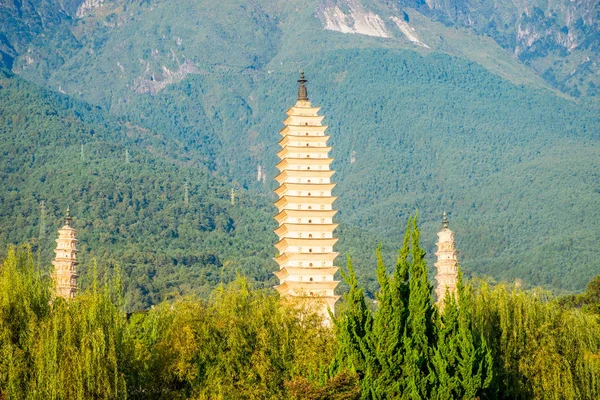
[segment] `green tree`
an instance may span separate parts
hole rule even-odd
[[[600,326],[597,316],[578,310],[566,309],[555,302],[548,293],[538,289],[527,292],[517,287],[502,285],[492,287],[482,283],[476,292],[473,317],[475,324],[481,330],[492,353],[494,361],[494,375],[492,386],[500,399],[526,399],[530,398],[549,399],[597,399],[600,395]]]
[[[51,294],[49,288],[50,278],[40,270],[36,268],[30,247],[25,246],[17,248],[11,245],[8,250],[7,254],[0,267],[0,397],[17,399],[24,398],[29,381],[36,376],[32,373],[35,369],[34,355],[39,325],[49,317],[51,310],[50,306]]]
[[[376,250],[377,262],[377,275],[380,288],[376,296],[378,308],[374,320],[374,327],[370,340],[375,350],[378,370],[373,370],[374,376],[370,377],[371,385],[371,395],[375,398],[386,398],[397,397],[402,394],[405,383],[402,368],[404,361],[404,348],[403,335],[406,328],[410,292],[409,287],[409,263],[408,259],[410,235],[410,219],[394,272],[390,278],[384,264],[380,248]]]
[[[369,373],[374,356],[368,337],[373,327],[373,316],[365,301],[364,290],[359,284],[350,258],[348,258],[347,267],[347,272],[341,271],[343,279],[349,286],[348,292],[343,295],[344,303],[340,308],[338,316],[334,319],[335,331],[337,342],[337,351],[330,369],[332,376],[347,370],[358,375],[361,380]]]
[[[409,290],[408,315],[403,338],[405,358],[402,368],[406,384],[404,397],[415,399],[430,398],[431,389],[435,384],[435,376],[432,370],[431,359],[435,344],[436,336],[434,320],[434,311],[431,294],[432,288],[428,279],[428,273],[425,261],[425,252],[419,245],[420,234],[417,225],[416,215],[409,224],[411,232],[411,245],[409,272]]]
[[[472,319],[474,296],[471,286],[463,286],[462,272],[459,267],[456,295],[447,292],[444,301],[443,312],[439,315],[438,341],[432,360],[437,380],[437,385],[431,398],[444,399],[471,399],[482,396],[484,390],[490,386],[493,375],[493,363],[492,354],[484,338],[475,327]]]

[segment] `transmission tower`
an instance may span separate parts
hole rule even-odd
[[[40,210],[40,225],[39,238],[38,238],[40,242],[44,239],[46,238],[46,210],[45,201],[43,200],[41,201]]]

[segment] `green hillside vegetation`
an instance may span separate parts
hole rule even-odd
[[[412,53],[363,51],[337,53],[331,56],[338,61],[334,64],[325,59],[313,68],[323,72],[313,80],[313,92],[324,100],[318,101],[335,124],[332,134],[338,177],[339,207],[348,223],[366,227],[383,236],[398,238],[398,223],[406,214],[418,208],[424,217],[423,236],[427,250],[433,250],[434,233],[439,229],[438,215],[450,209],[464,267],[469,273],[486,274],[502,280],[524,279],[527,284],[579,290],[599,270],[593,245],[600,237],[596,214],[600,201],[597,161],[600,154],[598,109],[506,83],[477,66],[442,55],[422,57]],[[389,74],[394,84],[380,80],[382,74]],[[353,151],[356,162],[349,163]],[[353,69],[349,64],[362,66]]]
[[[595,215],[600,202],[597,184],[598,134],[600,128],[595,107],[571,102],[548,93],[511,85],[474,64],[440,54],[422,56],[414,52],[377,50],[340,50],[306,64],[306,70],[317,71],[310,82],[309,94],[314,104],[321,106],[332,137],[336,190],[340,221],[368,229],[376,238],[388,237],[393,246],[401,240],[398,227],[405,223],[407,214],[418,208],[423,218],[424,245],[432,255],[440,216],[444,210],[451,212],[465,271],[502,280],[522,279],[527,285],[543,285],[562,290],[580,290],[599,268],[594,244],[600,235]],[[269,74],[241,75],[234,73],[206,76],[189,76],[184,83],[170,86],[154,96],[138,98],[140,110],[156,107],[173,115],[179,111],[190,117],[168,120],[157,112],[144,120],[131,115],[138,125],[161,126],[161,132],[191,132],[196,125],[189,105],[206,103],[203,93],[210,93],[210,109],[215,110],[209,126],[215,129],[211,141],[218,139],[220,148],[214,156],[217,170],[223,170],[250,188],[268,193],[276,186],[269,179],[275,175],[277,140],[285,107],[292,104],[295,87],[291,72],[273,72]],[[260,165],[268,171],[266,183],[256,181],[256,168]],[[217,110],[227,110],[227,119]]]
[[[103,260],[100,266],[103,270],[118,262],[124,272],[127,295],[125,299],[128,309],[144,308],[165,298],[195,293],[207,296],[220,281],[227,282],[240,272],[260,282],[271,279],[269,258],[272,253],[271,210],[268,202],[237,187],[236,205],[231,205],[230,184],[208,172],[205,166],[188,158],[179,144],[139,127],[106,116],[99,109],[41,89],[19,79],[6,76],[1,79],[0,101],[3,105],[0,115],[3,149],[0,173],[3,184],[0,190],[1,243],[17,243],[29,239],[40,252],[40,263],[49,266],[57,228],[62,225],[65,209],[70,206],[78,233],[81,267],[84,274],[94,258]],[[42,232],[40,203],[47,204],[46,226]],[[184,203],[186,181],[188,185],[188,204]]]
[[[300,68],[308,72],[310,97],[327,117],[334,149],[340,229],[340,252],[349,253],[357,262],[357,272],[368,280],[369,293],[377,289],[373,274],[363,269],[365,249],[383,239],[383,255],[388,261],[401,239],[400,228],[416,208],[422,216],[424,246],[431,257],[442,211],[450,211],[465,273],[502,281],[522,280],[526,286],[542,285],[556,291],[581,290],[599,268],[597,245],[600,229],[594,218],[600,202],[597,171],[599,122],[597,105],[557,97],[510,55],[466,29],[442,25],[448,21],[425,20],[426,14],[406,14],[423,27],[422,40],[429,40],[434,50],[421,49],[400,36],[385,38],[326,31],[315,13],[321,2],[295,3],[276,1],[248,3],[238,1],[193,3],[182,1],[134,3],[108,1],[82,18],[74,18],[75,2],[55,24],[66,27],[73,38],[33,35],[26,60],[23,46],[14,68],[22,77],[99,106],[134,126],[136,140],[149,140],[157,134],[164,143],[177,142],[173,152],[154,147],[154,155],[185,153],[185,167],[196,166],[248,190],[241,198],[255,199],[265,213],[255,219],[258,232],[269,232],[272,210],[268,205],[273,196],[277,142],[285,109],[294,103],[295,76]],[[187,172],[177,172],[165,179],[173,184],[165,189],[165,200],[180,199]],[[260,236],[252,265],[271,262],[272,250],[266,250],[274,237]],[[391,8],[377,2],[364,3],[384,16]],[[131,191],[123,179],[112,195],[119,197]],[[5,226],[13,244],[28,237]],[[130,148],[132,164],[145,159],[141,149]],[[225,208],[229,191],[224,183],[218,196]],[[114,156],[123,161],[126,146],[120,142]],[[199,248],[196,244],[175,245],[164,242],[160,247]],[[153,213],[141,213],[137,223],[148,224]],[[202,185],[190,182],[192,198]],[[203,246],[203,250],[215,255],[219,247]],[[257,180],[257,169],[267,171],[264,179]],[[76,141],[70,152],[78,152],[82,141]],[[49,53],[61,54],[62,60],[53,60]],[[478,64],[439,51],[476,60]],[[119,216],[118,221],[127,221],[131,214]],[[51,203],[56,221],[59,208]]]
[[[380,287],[376,310],[372,312],[350,263],[345,275],[349,288],[333,329],[323,327],[318,316],[300,303],[281,302],[273,290],[253,289],[244,278],[218,289],[206,300],[192,296],[165,302],[144,313],[124,314],[120,270],[100,279],[93,267],[88,272],[89,287],[73,300],[53,299],[48,269],[36,267],[33,253],[26,247],[10,248],[0,270],[0,396],[13,399],[87,398],[114,399],[128,398],[195,399],[214,398],[337,399],[420,398],[443,399],[459,398],[522,399],[594,399],[599,396],[600,358],[600,327],[597,314],[558,305],[546,292],[502,285],[493,287],[474,281],[459,285],[457,300],[447,296],[443,314],[434,306],[415,219],[411,221],[393,273],[388,273],[380,255],[377,270]]]
[[[239,184],[220,177],[190,152],[179,142],[107,114],[101,109],[43,89],[6,73],[0,81],[0,127],[3,152],[0,156],[0,174],[3,184],[0,188],[0,226],[6,227],[0,233],[1,245],[29,242],[38,254],[40,264],[47,267],[54,256],[56,230],[63,224],[66,208],[70,207],[74,219],[73,226],[77,229],[79,270],[83,275],[80,283],[86,288],[88,267],[96,260],[101,260],[98,267],[102,274],[118,266],[123,271],[125,306],[128,311],[144,309],[165,299],[194,294],[206,298],[219,283],[227,283],[240,273],[261,287],[275,286],[276,280],[272,273],[277,267],[274,261],[276,236],[272,231],[276,226],[273,216],[276,211],[269,197],[243,189]],[[369,249],[376,246],[379,238],[343,222],[338,231],[341,237],[339,248],[343,253],[356,253],[359,273],[369,284],[371,292],[377,289],[374,274],[361,265],[367,265]],[[47,210],[42,222],[42,200]],[[234,206],[230,201],[234,187]],[[391,250],[393,243],[385,241]]]
[[[422,2],[411,0],[401,0],[396,2],[399,8],[415,8],[434,21],[438,21],[453,28],[463,27],[482,37],[488,37],[522,62],[545,79],[548,83],[564,92],[576,97],[583,96],[598,96],[598,49],[600,45],[599,26],[597,3],[581,3],[575,4],[569,1],[544,2],[530,1],[519,2],[509,1],[498,1],[491,3],[484,1],[457,1],[452,3],[436,2]]]

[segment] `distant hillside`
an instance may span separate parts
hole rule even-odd
[[[0,81],[0,137],[3,147],[0,163],[0,205],[0,243],[4,253],[7,244],[28,241],[41,250],[41,263],[50,264],[57,228],[62,225],[65,208],[70,207],[78,234],[83,285],[93,259],[97,259],[101,270],[115,263],[124,271],[128,308],[135,309],[148,306],[168,297],[189,293],[207,294],[220,282],[227,282],[239,272],[260,281],[272,280],[270,258],[272,254],[271,210],[269,202],[237,187],[235,205],[231,205],[230,185],[209,173],[206,167],[188,158],[179,144],[137,126],[108,117],[99,109],[38,88],[19,79],[3,75]],[[45,230],[41,221],[41,201],[46,203]]]
[[[60,27],[68,38],[37,33],[16,57],[12,68],[19,76],[103,108],[139,129],[136,137],[144,141],[158,133],[165,142],[174,141],[190,161],[249,190],[247,196],[267,201],[272,195],[276,145],[285,109],[293,103],[298,70],[307,70],[310,98],[326,114],[334,145],[339,216],[342,251],[361,258],[382,238],[391,258],[408,214],[418,208],[423,224],[423,240],[431,255],[442,211],[449,210],[466,272],[501,279],[523,279],[526,285],[544,285],[557,290],[580,290],[599,269],[597,242],[600,235],[596,214],[600,201],[598,183],[599,110],[590,87],[595,75],[582,75],[577,87],[582,97],[575,101],[570,81],[561,86],[541,77],[535,63],[554,58],[515,56],[511,42],[481,31],[484,16],[496,11],[457,4],[463,17],[454,20],[444,4],[416,2],[346,1],[309,1],[300,3],[274,0],[247,3],[235,0],[219,2],[178,0],[135,3],[105,0],[62,6]],[[500,3],[497,12],[510,20],[509,3]],[[583,44],[567,53],[585,56]],[[464,22],[477,13],[478,19],[468,28]],[[576,40],[596,40],[581,33]],[[555,27],[540,16],[551,32]],[[555,91],[552,84],[570,96]],[[518,54],[531,54],[532,48]]]
[[[399,9],[414,7],[433,20],[441,22],[446,25],[464,27],[480,35],[489,37],[545,79],[548,83],[573,96],[598,96],[600,64],[600,4],[599,0],[585,1],[525,1],[503,0],[491,2],[482,0],[462,0],[450,2],[435,0],[423,1],[402,0],[394,2]]]
[[[39,254],[38,262],[48,265],[54,254],[56,231],[64,222],[65,208],[70,207],[78,233],[81,282],[85,287],[90,266],[96,261],[101,272],[118,265],[123,272],[128,310],[144,309],[165,299],[195,293],[206,297],[218,284],[229,282],[239,274],[246,276],[259,287],[269,287],[277,283],[272,273],[277,267],[274,261],[276,235],[271,231],[276,227],[272,197],[254,193],[214,174],[201,160],[193,159],[179,142],[107,114],[96,107],[38,87],[10,74],[0,72],[0,140],[4,147],[0,159],[0,227],[0,253],[4,253],[8,245],[29,242]],[[338,250],[345,254],[352,254],[360,275],[367,281],[370,292],[376,289],[372,265],[379,238],[342,222],[338,232],[342,238]],[[394,257],[396,243],[387,241],[386,255],[389,260]],[[45,219],[42,215],[42,201],[46,208]],[[234,187],[234,205],[230,198]],[[346,259],[340,256],[339,263],[344,264]]]
[[[87,0],[49,1],[30,0],[22,2],[8,2],[0,10],[0,56],[2,64],[34,79],[41,79],[53,85],[70,86],[54,73],[62,67],[69,71],[87,55],[93,55],[106,44],[112,44],[110,70],[126,76],[140,70],[136,90],[157,90],[165,81],[176,80],[196,70],[192,65],[203,57],[209,66],[227,63],[229,67],[259,67],[280,50],[280,40],[289,33],[310,42],[306,28],[320,36],[323,45],[335,48],[341,44],[324,38],[324,31],[332,31],[356,38],[342,40],[359,41],[363,47],[412,48],[424,51],[439,51],[466,58],[507,79],[537,85],[544,83],[576,97],[598,95],[600,56],[599,2],[531,2],[497,1],[492,4],[475,0],[462,0],[453,2],[401,0],[397,1],[369,0],[313,0],[297,4],[275,0],[264,0],[249,3],[232,0],[216,3],[203,1],[192,4],[185,0],[132,3],[122,0]],[[134,45],[126,50],[131,60],[119,59],[119,53],[127,48],[128,39],[134,39]],[[143,83],[150,73],[159,75],[157,81]],[[233,41],[235,51],[228,50]],[[106,70],[102,62],[98,67]]]

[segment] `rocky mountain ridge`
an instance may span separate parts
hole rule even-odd
[[[552,86],[574,97],[597,95],[600,67],[600,29],[598,19],[600,4],[598,0],[572,2],[565,0],[555,2],[533,1],[498,1],[492,5],[480,0],[450,2],[410,0],[393,1],[373,0],[324,0],[320,2],[307,2],[305,7],[313,7],[314,17],[319,19],[324,30],[383,38],[403,38],[410,44],[427,49],[431,48],[470,59],[487,67],[486,63],[472,55],[480,52],[487,53],[486,37],[506,51],[503,62],[520,62]],[[53,70],[66,63],[82,48],[96,41],[93,36],[119,27],[136,18],[148,18],[153,10],[161,7],[162,1],[135,3],[119,0],[94,0],[50,1],[29,0],[22,2],[5,1],[1,8],[0,21],[0,52],[2,64],[20,74],[42,57],[49,65],[38,74],[47,79]],[[264,0],[250,3],[244,11],[264,19],[269,34],[273,34],[271,24],[286,19],[286,6],[275,0]],[[51,43],[61,48],[56,54],[48,54],[42,49]],[[472,47],[470,52],[456,51],[456,47]],[[159,73],[165,68],[174,71],[172,67],[160,66]],[[422,36],[430,36],[430,44]]]
[[[599,21],[600,3],[596,0],[588,1],[528,2],[505,1],[495,2],[493,6],[483,1],[467,1],[445,2],[432,0],[426,1],[395,1],[325,0],[317,13],[326,29],[347,33],[355,33],[383,37],[394,36],[385,20],[392,19],[408,40],[425,47],[425,43],[418,39],[418,30],[424,27],[409,23],[409,14],[418,13],[433,21],[452,27],[463,27],[480,36],[490,37],[499,45],[542,77],[551,85],[575,97],[583,95],[596,96],[600,69],[600,28]]]

